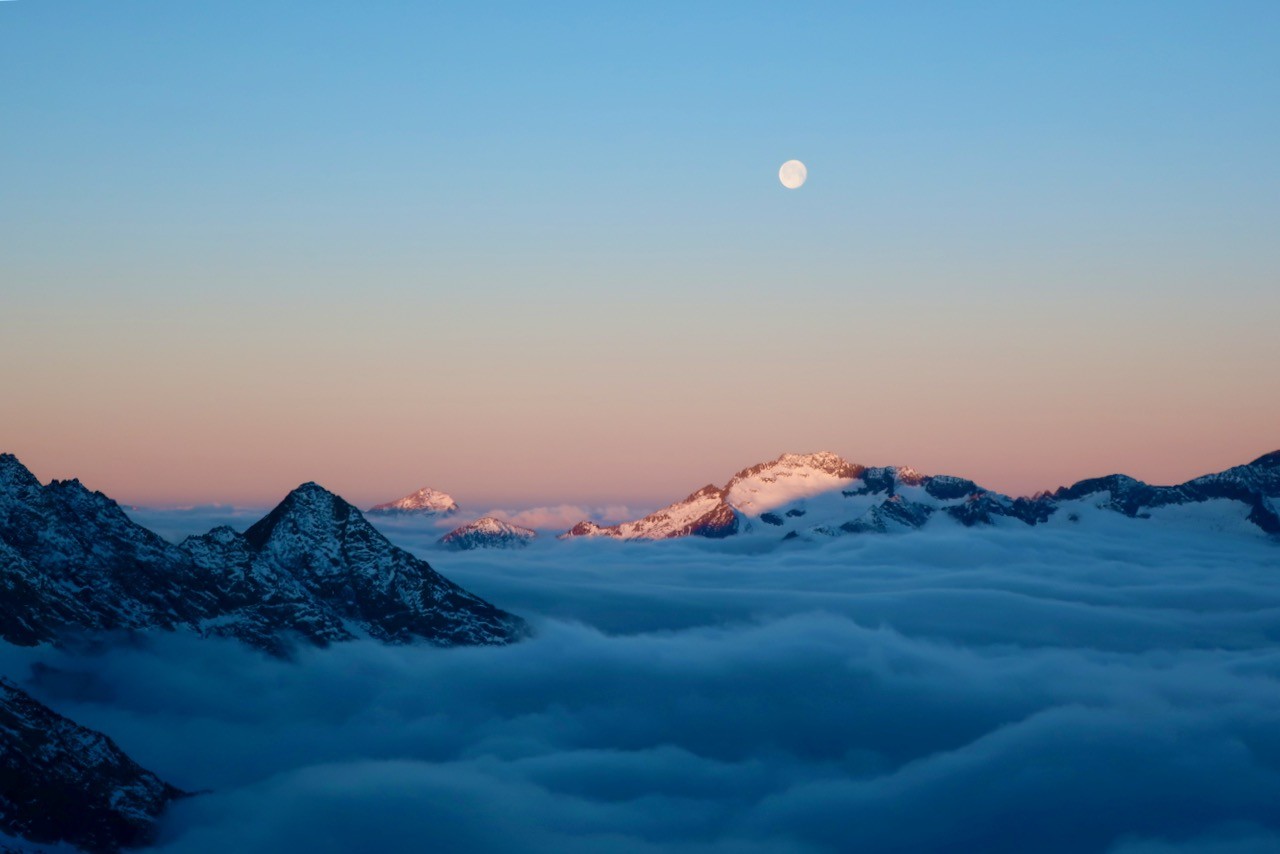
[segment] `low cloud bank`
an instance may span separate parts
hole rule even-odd
[[[251,508],[217,504],[178,508],[124,507],[126,514],[135,522],[171,541],[177,542],[191,535],[203,534],[216,527],[224,525],[243,531],[268,513],[270,508]]]
[[[402,543],[415,543],[424,547],[433,545],[441,535],[456,527],[486,516],[490,516],[546,534],[560,534],[582,520],[590,520],[602,525],[611,525],[648,512],[623,505],[605,505],[593,506],[561,504],[521,508],[494,508],[480,514],[468,511],[445,517],[405,516],[368,516],[369,521],[390,538]],[[175,542],[191,535],[203,534],[222,524],[242,531],[266,515],[271,508],[245,508],[228,505],[205,505],[186,508],[159,508],[133,507],[124,509],[134,521]]]
[[[562,532],[585,520],[590,520],[602,525],[610,525],[632,518],[637,511],[625,505],[613,505],[589,507],[563,504],[514,510],[495,509],[486,514],[514,524],[545,532]]]
[[[1124,523],[1072,532],[956,531],[847,539],[829,545],[742,555],[711,544],[546,543],[518,554],[430,555],[440,571],[494,602],[535,619],[537,638],[512,647],[489,649],[394,648],[361,642],[300,651],[293,663],[267,659],[234,643],[170,636],[87,652],[3,649],[0,666],[60,712],[110,735],[143,764],[185,789],[212,790],[177,807],[165,822],[162,851],[401,850],[696,852],[895,850],[928,851],[1112,851],[1130,854],[1275,851],[1280,841],[1280,726],[1280,547],[1262,540],[1148,530]]]

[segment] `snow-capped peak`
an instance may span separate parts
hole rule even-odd
[[[440,544],[447,547],[464,550],[469,549],[494,547],[505,548],[525,546],[537,536],[535,531],[492,517],[484,517],[453,530],[439,540]]]
[[[431,516],[449,516],[458,512],[459,506],[450,495],[428,487],[424,487],[397,500],[376,505],[369,510],[370,513],[385,515],[400,514],[411,514]]]
[[[863,466],[850,463],[830,451],[808,454],[784,453],[774,460],[756,465],[738,472],[727,484],[725,491],[728,503],[737,510],[749,516],[755,516],[780,506],[846,486],[859,477],[864,470]]]
[[[320,540],[329,538],[352,517],[355,508],[333,493],[314,482],[307,482],[292,490],[269,514],[246,530],[245,535],[257,548],[286,531],[289,537],[300,536],[308,540]]]

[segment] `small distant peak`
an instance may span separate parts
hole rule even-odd
[[[558,539],[564,539],[576,537],[589,537],[600,536],[606,529],[595,522],[589,520],[585,520],[578,523],[563,534],[559,535]]]
[[[688,496],[684,501],[692,501],[710,498],[723,498],[725,494],[725,490],[712,484],[708,484]]]
[[[908,485],[918,485],[924,482],[925,476],[909,466],[902,466],[896,468],[896,475],[899,482]]]
[[[182,545],[189,548],[195,546],[206,545],[229,546],[242,538],[239,532],[227,525],[219,525],[202,534],[193,534],[186,537],[182,540]]]
[[[438,516],[449,516],[458,512],[459,506],[449,494],[429,487],[424,487],[399,499],[373,506],[368,512],[376,514],[414,514]]]
[[[482,548],[489,546],[507,547],[524,545],[536,538],[536,531],[492,517],[483,518],[459,527],[439,539],[439,543],[447,547],[462,549]]]
[[[530,535],[536,534],[532,530],[491,516],[487,516],[457,528],[453,533],[460,531],[474,531],[488,533]]]

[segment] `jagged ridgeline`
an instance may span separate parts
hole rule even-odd
[[[235,637],[274,654],[283,654],[295,637],[320,646],[364,636],[391,643],[424,642],[441,646],[508,644],[528,633],[524,621],[473,595],[437,573],[426,562],[391,544],[350,504],[312,482],[297,488],[266,516],[242,534],[224,526],[174,545],[131,520],[113,500],[72,480],[43,485],[11,454],[0,455],[0,638],[22,646],[54,641],[89,632],[188,628],[200,634]]]
[[[786,454],[738,472],[722,487],[711,484],[641,519],[606,527],[584,520],[561,537],[596,537],[629,540],[657,540],[696,536],[716,539],[742,536],[778,540],[817,540],[842,535],[914,530],[933,524],[1037,526],[1100,511],[1143,519],[1175,513],[1181,522],[1280,535],[1280,454],[1279,450],[1242,465],[1172,486],[1153,486],[1121,474],[1091,479],[1031,497],[1012,497],[984,488],[969,479],[945,475],[925,475],[906,467],[869,467],[849,462],[832,453]]]

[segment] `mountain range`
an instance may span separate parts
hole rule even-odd
[[[232,636],[279,656],[295,638],[318,645],[365,636],[393,643],[420,641],[441,645],[510,643],[524,635],[524,622],[446,580],[425,562],[388,542],[352,505],[314,483],[302,484],[243,534],[224,526],[174,545],[131,520],[113,500],[72,480],[43,485],[12,455],[0,455],[0,638],[22,646],[64,640],[83,633],[186,628],[202,635]]]
[[[1280,457],[1279,450],[1242,465],[1172,486],[1155,486],[1121,474],[1089,479],[1030,497],[1010,497],[957,476],[922,474],[908,467],[868,467],[846,461],[834,453],[790,454],[739,471],[723,486],[708,484],[682,499],[640,519],[606,527],[587,520],[576,525],[560,538],[599,537],[626,540],[657,540],[695,536],[713,538],[748,536],[767,539],[810,540],[857,533],[904,531],[950,522],[966,526],[1015,524],[1021,526],[1078,521],[1082,513],[1105,511],[1141,519],[1172,517],[1217,528],[1231,527],[1280,536]]]
[[[418,642],[442,646],[510,644],[527,635],[527,624],[440,576],[428,563],[390,543],[354,506],[314,483],[301,484],[243,534],[225,526],[174,544],[131,520],[113,500],[72,480],[42,483],[13,456],[0,453],[0,640],[19,645],[74,644],[80,639],[118,633],[179,630],[238,639],[271,655],[287,656],[295,643],[325,645],[361,637],[397,644]],[[1073,524],[1102,515],[1280,536],[1280,452],[1173,486],[1154,486],[1120,474],[1091,479],[1029,497],[1009,497],[961,477],[922,474],[906,467],[868,467],[822,452],[788,455],[741,470],[721,486],[711,484],[642,519],[606,527],[583,521],[561,537],[595,537],[628,540],[749,537],[765,541],[814,541],[836,536],[913,530],[937,525],[1030,527]],[[131,761],[110,739],[67,720],[0,675],[0,833],[44,844],[65,842],[90,851],[112,851],[151,840],[158,815],[182,793]],[[445,535],[440,544],[452,549],[523,546],[534,540],[535,532],[488,516]]]
[[[509,644],[526,636],[526,623],[445,579],[425,562],[388,542],[351,504],[314,483],[302,484],[243,534],[225,526],[174,544],[132,521],[112,499],[73,480],[42,483],[11,454],[0,454],[0,639],[16,645],[72,644],[80,638],[149,630],[187,630],[201,636],[230,636],[276,656],[285,656],[296,641],[321,646],[362,636],[395,644],[420,642],[441,646]],[[0,832],[42,843],[67,842],[90,851],[110,851],[148,841],[157,815],[180,793],[126,757],[109,739],[59,716],[10,682],[0,680]]]

